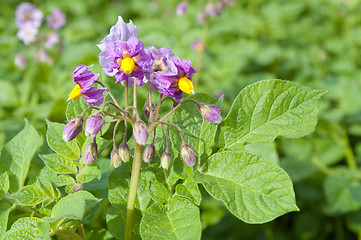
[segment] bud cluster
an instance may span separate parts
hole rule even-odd
[[[165,121],[167,117],[187,102],[191,102],[195,104],[206,121],[217,124],[222,121],[219,109],[212,105],[197,102],[190,99],[181,101],[184,94],[194,94],[192,75],[197,72],[191,65],[190,61],[182,59],[174,55],[170,49],[165,47],[157,49],[153,45],[147,48],[137,37],[138,29],[132,22],[126,23],[119,17],[118,22],[110,29],[110,33],[104,38],[98,46],[101,51],[99,55],[99,62],[106,74],[115,78],[115,82],[124,86],[126,100],[123,109],[112,93],[103,83],[98,80],[99,74],[92,73],[89,69],[91,66],[80,65],[75,68],[73,75],[75,86],[69,95],[69,99],[75,99],[84,96],[86,103],[90,105],[82,114],[72,119],[66,124],[63,135],[64,141],[73,141],[82,130],[85,120],[85,136],[92,138],[91,143],[86,147],[82,157],[84,164],[91,164],[96,160],[98,152],[96,137],[102,133],[101,129],[105,124],[116,123],[113,132],[113,148],[110,154],[111,165],[117,168],[124,162],[128,162],[131,157],[131,150],[128,145],[127,130],[128,123],[132,126],[132,132],[135,143],[140,147],[145,146],[142,156],[145,163],[151,163],[155,156],[156,148],[154,143],[156,135],[156,127],[161,126],[165,134],[167,147],[160,160],[161,167],[168,170],[172,157],[170,152],[168,132],[165,125],[177,128],[182,138],[182,144],[180,148],[180,154],[186,165],[192,167],[196,161],[196,154],[192,147],[187,143],[181,128],[174,124]],[[138,111],[137,100],[137,86],[148,85],[148,96],[142,111]],[[165,115],[160,118],[160,107],[166,98],[172,99],[174,103],[173,108]],[[124,137],[118,148],[117,137],[119,123],[124,123]],[[152,94],[155,89],[159,94],[159,100],[157,105],[152,102]],[[133,86],[133,99],[129,105],[128,91]],[[91,109],[97,112],[84,119],[85,113]],[[113,107],[117,113],[104,111],[106,106]],[[104,91],[109,94],[111,101],[104,102]],[[97,83],[102,89],[92,85]],[[153,132],[152,140],[148,139]]]

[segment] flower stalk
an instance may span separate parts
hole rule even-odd
[[[139,181],[141,165],[142,161],[142,146],[136,143],[135,144],[134,151],[134,155],[132,169],[131,177],[128,196],[127,207],[126,216],[125,231],[125,235],[124,239],[126,240],[130,240],[132,235],[132,231],[134,216],[134,211],[137,192],[138,185]]]

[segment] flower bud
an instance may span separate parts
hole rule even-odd
[[[136,142],[139,144],[144,146],[146,143],[148,139],[148,131],[146,126],[144,122],[140,120],[136,121],[133,128],[133,134]]]
[[[119,155],[123,162],[128,162],[130,158],[130,151],[129,147],[127,143],[123,142],[119,147]]]
[[[93,163],[97,158],[97,145],[95,139],[94,137],[94,139],[86,148],[83,154],[83,158],[84,164],[88,165],[89,164]]]
[[[101,114],[99,111],[98,113],[88,118],[85,125],[85,135],[89,137],[95,137],[98,133],[104,124],[105,123],[102,112]]]
[[[145,104],[143,109],[143,113],[147,120],[149,120],[150,115],[150,111],[149,100],[148,98]],[[154,112],[155,106],[152,102],[151,104],[152,104],[153,113]]]
[[[164,169],[168,169],[169,165],[170,165],[171,155],[168,150],[167,152],[166,150],[166,153],[165,151],[161,158],[161,165]]]
[[[146,163],[150,163],[153,159],[155,155],[155,147],[153,143],[152,143],[148,145],[145,149],[143,153],[143,158]]]
[[[63,139],[68,142],[72,140],[81,132],[83,123],[83,117],[79,116],[77,116],[69,121],[66,125],[64,129],[63,135]]]
[[[222,118],[220,114],[222,112],[218,108],[212,105],[204,104],[200,104],[198,108],[202,115],[204,119],[212,123],[217,124],[221,122],[222,120]]]
[[[119,153],[118,149],[117,148],[113,148],[112,152],[111,153],[111,165],[115,167],[116,168],[118,168],[121,164]]]
[[[183,143],[181,147],[181,155],[184,162],[190,167],[192,167],[194,164],[196,160],[196,156],[194,151],[189,144],[185,143]]]
[[[72,191],[73,194],[76,192],[80,191],[83,187],[83,183],[78,182],[73,188]]]

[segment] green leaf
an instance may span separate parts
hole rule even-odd
[[[0,164],[0,173],[7,172],[9,176],[10,184],[9,190],[13,193],[23,186],[28,172],[31,160],[39,148],[42,144],[42,139],[35,129],[26,121],[24,129],[20,132],[11,140],[7,143],[1,151]]]
[[[169,192],[163,184],[158,182],[159,181],[151,181],[150,186],[150,194],[153,200],[160,203],[164,203],[168,201],[171,197],[170,193]]]
[[[28,185],[23,187],[10,197],[20,202],[22,205],[29,206],[34,206],[39,204],[49,198],[39,186],[32,185]]]
[[[68,101],[66,111],[66,116],[67,120],[70,120],[78,116],[89,106],[85,101],[84,97],[80,97],[80,98],[73,99],[70,101]],[[90,110],[85,113],[84,117],[91,115],[92,111],[93,110]]]
[[[331,175],[325,179],[324,184],[324,192],[326,200],[328,204],[326,207],[327,212],[338,215],[339,214],[343,214],[348,212],[352,212],[361,209],[361,183],[357,180],[352,178],[352,173],[350,172],[345,176],[333,176]]]
[[[90,193],[85,191],[79,191],[73,194],[68,195],[57,202],[53,209],[51,214],[51,218],[56,219],[60,218],[65,217],[69,219],[79,220],[83,220],[87,213],[99,203],[102,200],[95,197]]]
[[[120,210],[122,207],[127,205],[128,194],[129,190],[130,178],[131,174],[130,167],[130,162],[129,162],[114,170],[109,177],[109,200],[114,207]],[[152,200],[150,194],[149,187],[150,189],[150,183],[154,178],[154,173],[147,171],[141,171],[138,187],[137,193],[136,208],[142,210],[140,211],[145,211],[149,204]]]
[[[61,155],[65,157],[69,158],[73,160],[81,158],[80,157],[80,150],[78,145],[76,141],[72,140],[74,141],[67,142],[63,140],[63,133],[65,125],[64,124],[49,122],[51,121],[47,121],[47,126],[48,126],[46,134],[47,141],[50,148]]]
[[[8,191],[10,186],[9,177],[7,173],[8,172],[4,172],[4,173],[0,175],[0,200],[2,199],[6,192],[7,193]]]
[[[24,217],[26,218],[21,218],[19,219],[12,225],[10,230],[6,232],[3,239],[1,240],[11,240],[15,239],[30,240],[41,239],[42,234],[41,230],[37,227],[37,223],[40,219],[33,217]]]
[[[219,146],[227,148],[236,148],[245,143],[264,143],[273,141],[277,136],[294,137],[301,137],[313,132],[317,122],[318,104],[318,100],[327,93],[326,91],[312,90],[296,83],[279,80],[266,80],[250,85],[242,90],[235,100],[227,116],[219,126],[216,139]]]
[[[167,206],[155,202],[151,207],[146,210],[140,224],[140,233],[143,240],[151,239],[166,240],[175,239],[179,240],[183,239],[185,240],[192,239],[196,240],[201,238],[201,226],[199,208],[190,201],[184,198],[177,197],[173,197],[169,202]]]
[[[194,178],[187,178],[183,184],[178,184],[176,187],[176,193],[179,195],[187,198],[194,202],[198,207],[201,203],[202,197],[197,184],[193,179]]]
[[[9,213],[12,208],[12,206],[7,203],[0,202],[0,239],[2,239],[2,237],[5,232],[7,228],[8,219],[9,217]]]
[[[123,206],[123,207],[120,211],[116,210],[108,212],[107,213],[106,218],[107,226],[112,235],[117,239],[121,239],[120,240],[124,239],[125,231],[126,206]],[[142,216],[141,212],[137,209],[135,209],[134,214],[132,235],[131,238],[133,240],[140,240],[141,238],[139,234],[139,226]]]
[[[231,213],[242,220],[247,223],[262,223],[270,221],[290,211],[298,211],[295,201],[295,197],[291,180],[285,171],[271,161],[259,155],[254,155],[246,152],[224,151],[210,156],[208,163],[208,169],[204,172],[196,175],[197,180],[201,182],[209,193],[215,198],[223,201]]]
[[[39,155],[39,156],[48,167],[55,172],[61,174],[76,174],[77,172],[77,168],[73,160],[64,157],[59,154],[50,154],[46,155]]]
[[[85,165],[84,168],[81,169],[79,173],[76,177],[78,181],[82,183],[86,183],[91,181],[96,178],[99,180],[101,179],[101,171],[99,167],[96,163],[93,163],[89,165]]]

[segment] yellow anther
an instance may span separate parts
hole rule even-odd
[[[80,93],[81,89],[80,85],[78,83],[73,89],[69,95],[70,100],[71,99],[75,99],[80,97],[84,94]]]
[[[192,81],[191,81],[187,78],[185,77],[183,77],[179,79],[178,84],[178,88],[182,91],[188,94],[194,94],[194,87]]]
[[[128,74],[128,75],[132,73],[135,67],[135,61],[130,57],[124,57],[121,61],[121,69],[122,69],[124,73]]]

